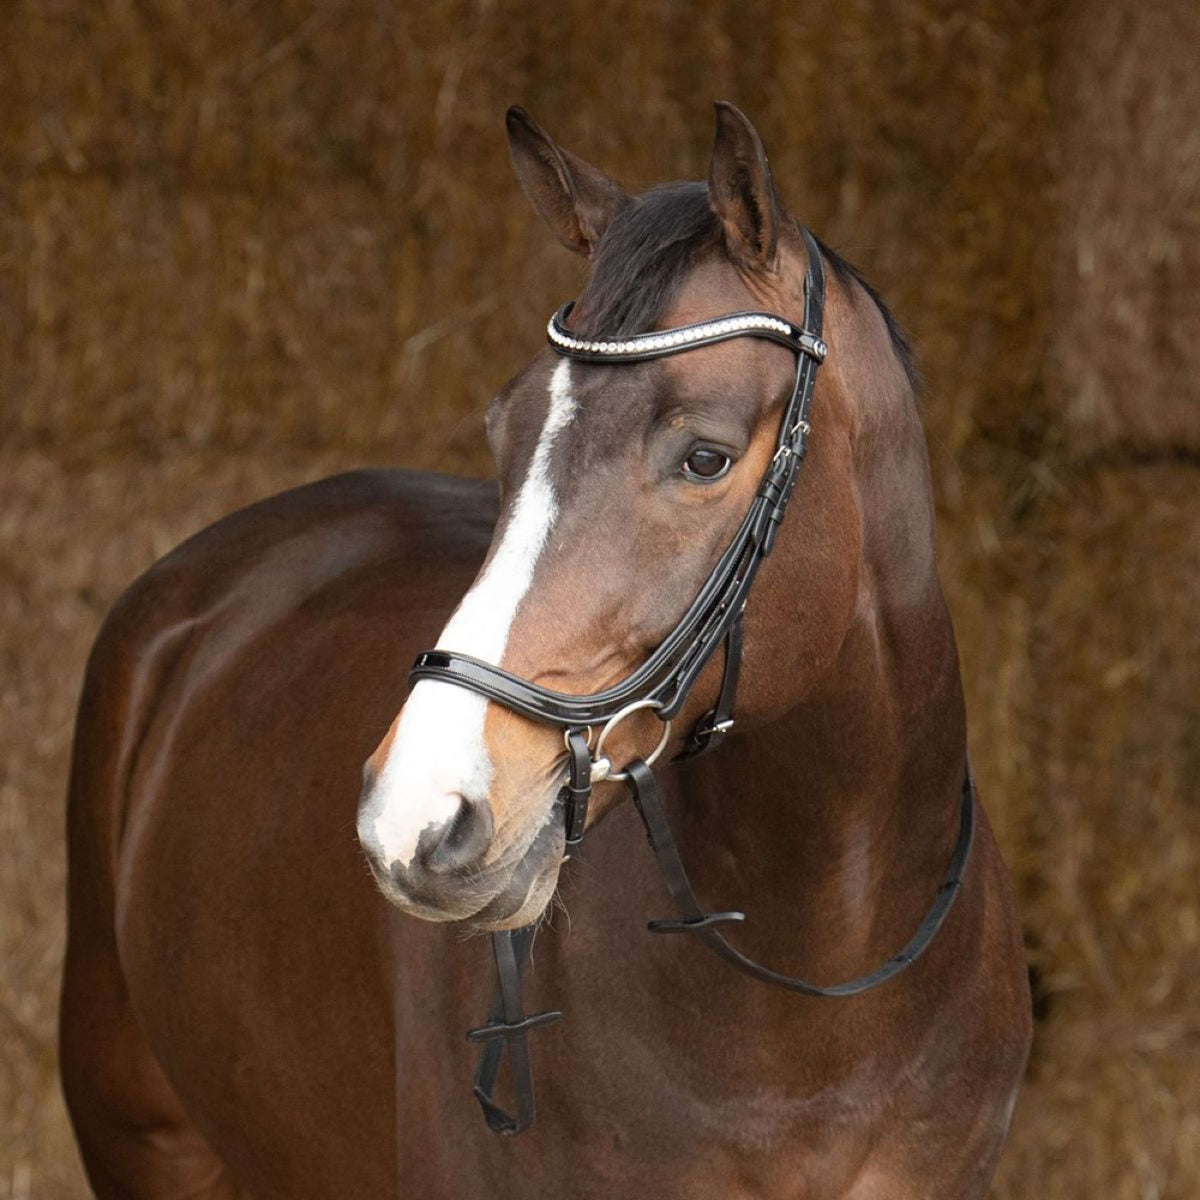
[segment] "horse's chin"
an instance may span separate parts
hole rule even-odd
[[[493,869],[464,882],[459,904],[444,898],[435,906],[425,897],[409,895],[398,890],[389,878],[372,865],[377,884],[387,900],[406,915],[429,922],[463,924],[478,932],[493,932],[519,928],[537,921],[551,901],[563,859],[564,833],[560,822],[549,821],[535,835],[524,853],[509,870]]]
[[[498,898],[469,920],[472,929],[481,933],[486,933],[517,929],[536,922],[541,916],[550,902],[557,884],[558,869],[556,865],[546,870],[531,884],[515,911],[504,911],[512,907],[508,894]]]
[[[561,825],[552,822],[541,829],[529,849],[517,864],[504,888],[468,920],[472,928],[481,932],[493,932],[520,928],[538,920],[550,902],[555,890],[563,859],[564,839]]]

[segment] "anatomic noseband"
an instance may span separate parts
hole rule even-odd
[[[810,996],[850,996],[876,986],[906,968],[932,941],[955,897],[971,845],[974,821],[974,791],[969,769],[963,787],[960,831],[948,873],[927,916],[903,950],[870,973],[850,982],[825,988],[776,973],[745,957],[725,940],[716,925],[744,920],[740,912],[707,912],[695,897],[684,871],[649,767],[665,745],[671,719],[680,712],[699,673],[725,643],[724,676],[716,702],[692,730],[683,754],[689,756],[715,747],[731,727],[741,655],[743,614],[748,593],[761,563],[772,550],[806,452],[810,410],[818,367],[828,352],[823,340],[824,272],[819,246],[806,228],[801,230],[808,256],[803,326],[769,312],[740,312],[709,321],[615,339],[578,338],[565,326],[573,305],[563,305],[546,328],[551,347],[561,355],[587,363],[638,363],[741,337],[764,338],[785,346],[797,355],[795,383],[782,415],[775,452],[750,508],[733,539],[677,625],[640,666],[618,684],[589,695],[571,695],[544,688],[471,656],[438,649],[419,654],[409,675],[410,684],[431,678],[465,687],[528,717],[564,728],[569,776],[559,795],[569,845],[583,837],[592,782],[607,778],[627,782],[680,917],[648,924],[651,932],[692,934],[733,965],[758,979]],[[534,1122],[534,1101],[526,1035],[530,1029],[561,1019],[559,1011],[525,1017],[521,996],[521,968],[532,938],[532,927],[493,935],[500,990],[487,1025],[469,1032],[468,1040],[485,1043],[474,1086],[490,1129],[505,1134],[517,1134]],[[662,742],[646,760],[636,758],[617,774],[602,752],[607,735],[624,717],[639,709],[652,709],[665,724]],[[492,1095],[504,1048],[508,1048],[518,1111],[514,1118],[493,1102]],[[593,751],[589,734],[599,725],[604,725]]]

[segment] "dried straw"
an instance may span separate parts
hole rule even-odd
[[[776,0],[404,5],[60,0],[0,9],[0,634],[0,1200],[85,1195],[54,1079],[54,1011],[62,942],[62,801],[71,718],[83,660],[103,612],[133,575],[183,536],[238,504],[345,465],[371,461],[485,472],[479,414],[496,387],[537,348],[544,315],[577,289],[581,268],[557,250],[521,201],[502,146],[502,109],[521,100],[562,139],[633,186],[704,173],[711,98],[731,97],[755,116],[792,209],[868,270],[913,333],[922,359],[945,579],[960,635],[978,776],[1021,894],[1040,1002],[1035,1055],[994,1193],[999,1198],[1190,1200],[1200,1193],[1200,857],[1197,591],[1200,563],[1200,9],[1191,1],[883,0],[871,6]]]

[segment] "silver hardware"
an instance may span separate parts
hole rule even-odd
[[[618,724],[633,712],[644,709],[657,710],[662,707],[662,701],[643,699],[632,703],[621,709],[611,717],[600,732],[593,754],[592,779],[625,782],[628,778],[627,772],[612,772],[611,761],[601,754],[606,739]],[[669,739],[671,730],[671,721],[663,721],[663,733],[657,745],[644,760],[647,766],[653,765],[661,755]],[[598,767],[604,771],[601,775],[596,774]]]
[[[725,733],[734,727],[735,722],[732,717],[716,723],[711,727],[711,732]]]
[[[773,457],[773,463],[779,461],[781,457],[794,455],[795,451],[789,443],[796,438],[801,432],[805,438],[811,433],[811,426],[807,420],[801,419],[788,431],[787,440],[779,446]]]
[[[592,761],[590,775],[592,782],[602,782],[610,778],[610,774],[612,769],[612,761],[606,756],[602,756]]]
[[[583,725],[563,729],[563,741],[565,747],[569,753],[571,749],[569,737],[572,732],[585,732],[585,743],[590,750],[594,731],[593,726]]]

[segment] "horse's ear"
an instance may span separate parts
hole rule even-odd
[[[770,269],[775,262],[780,226],[784,210],[775,190],[762,141],[748,118],[732,103],[719,100],[716,104],[716,131],[709,176],[709,197],[711,206],[723,224],[726,246],[735,262],[752,269]]]
[[[524,193],[557,236],[569,249],[585,255],[591,254],[613,218],[630,202],[630,197],[608,176],[557,145],[520,106],[512,106],[505,116],[512,160]]]

